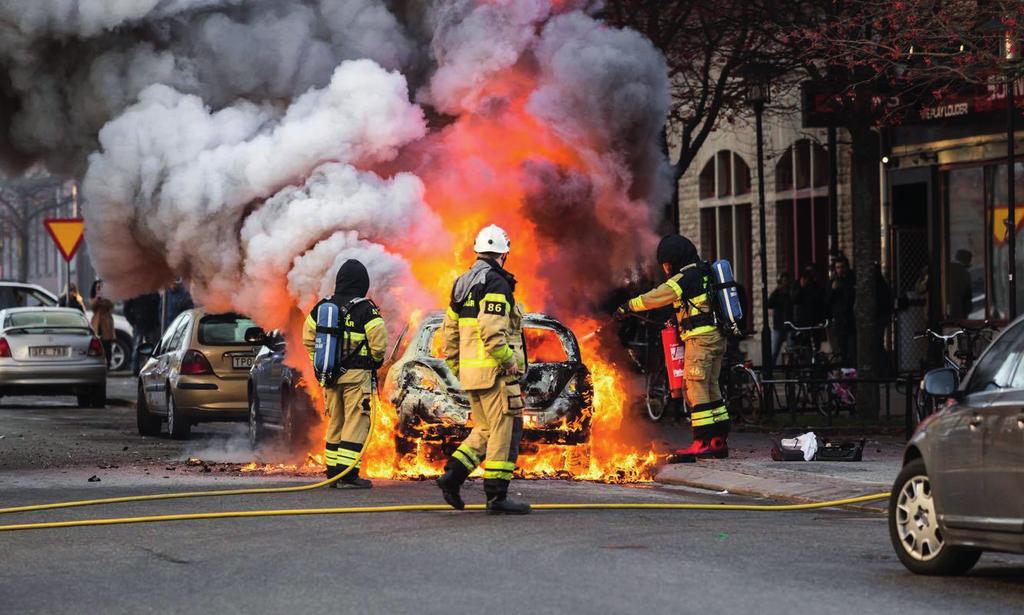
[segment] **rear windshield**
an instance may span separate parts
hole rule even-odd
[[[198,340],[201,345],[214,346],[252,345],[245,341],[245,333],[247,329],[258,326],[252,319],[236,314],[206,315],[199,321]]]
[[[20,312],[8,315],[4,323],[5,328],[27,326],[48,327],[89,327],[89,324],[81,313],[75,312],[33,312]]]

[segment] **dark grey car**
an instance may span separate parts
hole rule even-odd
[[[247,340],[261,343],[249,375],[248,393],[249,405],[249,433],[250,443],[255,450],[269,442],[283,445],[284,452],[305,453],[311,444],[308,437],[311,427],[319,422],[319,416],[313,403],[306,394],[299,371],[284,363],[287,347],[285,340],[277,333],[265,334],[255,328],[246,333]]]
[[[960,384],[955,369],[934,370],[925,376],[926,393],[949,401],[941,410],[923,421],[905,450],[904,466],[894,486],[889,509],[891,539],[899,557],[907,568],[918,574],[961,574],[972,568],[984,550],[1024,553],[1024,319],[1017,319],[996,338]]]

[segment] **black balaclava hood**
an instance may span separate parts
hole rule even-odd
[[[348,259],[339,269],[336,276],[336,283],[334,297],[336,303],[340,301],[346,302],[356,297],[365,297],[369,288],[369,278],[367,270],[361,262],[353,259]]]
[[[692,242],[684,236],[674,234],[663,237],[657,248],[657,264],[668,263],[673,274],[686,266],[699,261],[699,256],[696,248]]]

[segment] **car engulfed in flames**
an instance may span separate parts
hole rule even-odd
[[[471,430],[473,423],[468,397],[444,360],[440,329],[444,315],[436,313],[425,317],[413,333],[407,332],[408,341],[404,350],[395,360],[388,372],[384,387],[385,398],[391,402],[396,412],[398,423],[394,432],[396,452],[400,457],[423,445],[434,458],[450,453]],[[576,445],[586,443],[590,438],[593,413],[593,389],[590,372],[581,359],[580,348],[572,331],[556,319],[543,314],[531,313],[524,317],[523,326],[528,366],[522,381],[524,397],[522,450],[528,452],[542,444]]]

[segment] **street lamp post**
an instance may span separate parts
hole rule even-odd
[[[1017,317],[1016,268],[1016,218],[1015,171],[1015,120],[1016,110],[1015,99],[1017,76],[1017,66],[1020,60],[1020,54],[1012,34],[1008,32],[1005,39],[1005,59],[1007,63],[1006,91],[1007,109],[1007,215],[1006,221],[1008,250],[1008,267],[1007,271],[1008,293],[1008,321]]]
[[[772,377],[773,359],[772,354],[768,304],[768,282],[766,245],[767,241],[765,195],[764,166],[763,121],[764,110],[770,99],[768,82],[754,71],[748,79],[748,98],[755,115],[758,183],[759,235],[760,243],[759,254],[760,258],[761,306],[762,326],[761,337],[762,365],[766,379]]]

